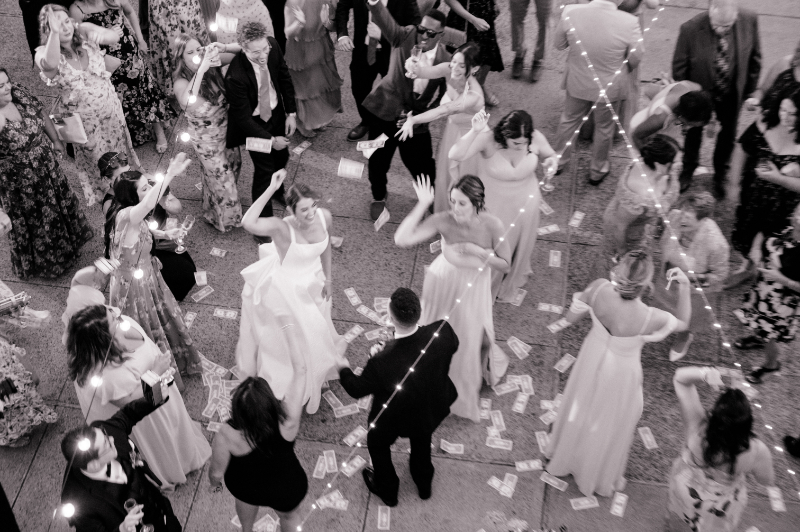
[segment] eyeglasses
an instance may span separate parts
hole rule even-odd
[[[427,37],[432,38],[433,38],[442,33],[444,32],[442,31],[435,31],[424,27],[424,26],[421,25],[416,27],[418,35],[427,35]]]

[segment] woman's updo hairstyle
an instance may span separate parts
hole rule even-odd
[[[528,140],[529,148],[532,141],[534,126],[533,120],[530,114],[523,110],[516,110],[503,117],[493,130],[495,141],[504,148],[507,148],[507,140],[523,137]]]
[[[652,279],[654,271],[654,265],[651,257],[647,252],[640,250],[634,250],[627,253],[620,259],[618,264],[611,270],[611,280],[620,296],[626,300],[632,300],[642,296],[652,288]]]
[[[452,185],[450,190],[456,189],[463,193],[470,201],[475,208],[477,214],[486,209],[485,208],[485,189],[483,183],[477,176],[466,174]]]
[[[699,221],[712,215],[715,209],[716,201],[712,194],[707,191],[698,191],[690,194],[680,201],[678,207],[679,209],[694,212],[697,219]]]
[[[643,161],[649,168],[655,169],[655,163],[666,165],[673,163],[676,155],[680,150],[680,146],[673,138],[663,134],[655,134],[649,138],[640,151]]]
[[[285,195],[287,207],[291,208],[291,209],[294,214],[296,206],[302,198],[307,198],[317,201],[321,199],[320,195],[308,186],[302,183],[296,183],[289,188]]]
[[[99,169],[102,177],[109,179],[113,178],[113,172],[119,168],[128,164],[122,164],[119,157],[121,154],[118,152],[105,152],[100,158],[97,163]]]
[[[466,70],[465,77],[469,77],[471,74],[474,67],[480,66],[480,56],[481,48],[479,44],[474,42],[467,42],[459,47],[453,52],[453,56],[458,53],[462,53],[464,60],[464,65]]]

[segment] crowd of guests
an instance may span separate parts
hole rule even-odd
[[[566,320],[569,326],[588,313],[593,321],[567,383],[546,451],[551,475],[572,475],[582,494],[607,496],[624,489],[628,456],[643,407],[641,350],[672,335],[670,361],[687,355],[695,334],[711,327],[704,296],[752,281],[737,317],[753,333],[736,341],[736,349],[764,349],[765,360],[745,377],[754,385],[781,368],[778,344],[793,341],[800,318],[800,47],[762,75],[757,16],[731,0],[711,0],[707,9],[681,26],[669,75],[650,93],[651,103],[639,111],[638,66],[645,57],[641,12],[658,4],[650,0],[594,0],[567,6],[554,30],[555,48],[566,49],[565,102],[552,146],[525,110],[514,110],[491,127],[486,109],[500,103],[486,83],[488,72],[504,70],[494,28],[494,0],[446,0],[448,15],[437,2],[406,0],[290,0],[280,3],[149,0],[136,13],[128,0],[78,0],[69,4],[25,2],[23,13],[34,62],[43,82],[59,91],[53,120],[38,99],[0,67],[0,222],[9,239],[14,272],[21,278],[64,275],[76,266],[82,248],[94,235],[60,165],[69,143],[88,208],[98,202],[104,216],[106,262],[75,273],[63,318],[69,372],[88,426],[69,431],[61,446],[68,463],[62,501],[81,507],[68,521],[79,530],[133,530],[140,523],[175,532],[181,528],[163,491],[171,490],[208,461],[212,490],[230,489],[244,531],[251,531],[259,506],[270,506],[291,529],[299,525],[308,481],[293,449],[303,410],[317,412],[324,381],[337,378],[354,399],[373,394],[367,445],[373,464],[362,472],[366,486],[389,506],[396,506],[399,482],[388,450],[398,437],[411,438],[411,473],[422,500],[432,496],[431,435],[448,413],[479,422],[481,386],[498,384],[510,362],[494,340],[493,304],[513,301],[530,276],[540,212],[539,176],[561,173],[569,166],[576,133],[592,109],[590,184],[599,185],[611,172],[609,154],[618,120],[627,131],[638,159],[622,172],[603,216],[604,243],[588,287],[574,295]],[[387,313],[394,339],[376,344],[361,375],[354,374],[345,355],[347,344],[332,323],[331,214],[305,183],[284,188],[291,135],[316,136],[343,108],[334,51],[352,51],[351,87],[361,121],[347,133],[347,141],[385,139],[368,163],[373,221],[387,209],[387,174],[396,150],[413,177],[417,203],[394,233],[397,246],[410,248],[439,236],[442,252],[426,271],[421,297],[401,287],[391,297]],[[175,246],[191,225],[175,223],[183,208],[168,187],[191,163],[184,152],[173,157],[163,177],[145,173],[134,148],[155,139],[157,153],[168,150],[167,133],[181,113],[187,117],[190,142],[202,167],[203,220],[222,233],[242,226],[259,243],[259,261],[245,269],[237,365],[245,377],[233,394],[231,415],[210,446],[182,403],[183,378],[202,373],[202,361],[178,305],[194,285],[195,263]],[[723,385],[718,369],[681,367],[673,379],[685,426],[685,445],[670,474],[670,508],[674,529],[717,530],[736,527],[746,504],[745,474],[774,485],[770,452],[753,434],[749,401],[739,389],[728,388],[707,413],[699,402],[696,384]],[[35,391],[35,373],[23,351],[0,341],[0,375],[21,389],[0,425],[0,445],[23,445],[35,425],[56,419]],[[242,146],[248,138],[265,139],[271,150],[248,150],[254,166],[251,207],[243,213],[238,190]],[[716,203],[726,199],[737,203],[732,245],[743,260],[740,270],[729,274],[730,246],[714,219]],[[513,79],[524,70],[524,17],[529,1],[512,0]],[[157,408],[142,395],[141,375],[170,373],[176,379],[167,403]],[[702,137],[717,128],[711,191],[694,183]],[[537,0],[538,39],[528,78],[536,83],[543,67],[550,1]],[[736,139],[741,107],[758,108],[757,119]],[[447,120],[436,157],[428,124],[441,118]],[[17,311],[10,319],[36,321],[33,311]],[[273,200],[285,207],[285,218],[273,217]],[[252,475],[284,481],[254,485]],[[796,439],[787,437],[787,451],[799,451]],[[650,251],[660,239],[660,265]],[[347,33],[350,9],[354,19],[354,38]],[[602,90],[610,105],[595,104]]]

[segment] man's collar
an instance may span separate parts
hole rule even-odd
[[[399,339],[411,336],[415,334],[419,329],[419,325],[417,324],[413,330],[411,332],[403,334],[398,334],[396,330],[394,335],[395,339]]]

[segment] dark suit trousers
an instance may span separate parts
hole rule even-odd
[[[289,159],[289,151],[288,147],[282,150],[273,150],[269,153],[248,151],[253,162],[254,172],[251,193],[252,201],[255,202],[266,190],[269,186],[273,173],[285,167]],[[281,107],[276,107],[269,121],[266,125],[273,136],[285,136],[285,115]],[[270,217],[274,215],[271,201],[264,206],[260,217]],[[275,195],[281,195],[285,192],[282,185]],[[260,117],[255,120],[261,121]]]
[[[722,102],[714,101],[714,110],[719,126],[713,157],[714,175],[714,183],[720,185],[724,183],[729,166],[729,162],[733,151],[736,138],[738,120],[740,108],[735,95],[730,95]],[[683,161],[683,167],[680,178],[682,183],[690,183],[693,175],[699,163],[699,154],[703,136],[704,127],[696,127],[688,130],[685,137]]]
[[[370,114],[369,129],[369,139],[372,140],[385,133],[388,138],[383,148],[377,149],[368,162],[369,176],[374,200],[383,200],[386,196],[387,176],[395,151],[399,147],[401,158],[414,179],[421,174],[428,175],[432,186],[435,180],[436,163],[433,157],[431,134],[427,128],[420,131],[415,131],[413,136],[401,142],[394,136],[398,129],[395,121],[384,121],[375,116]]]
[[[362,106],[362,103],[372,90],[375,81],[378,75],[386,76],[390,62],[391,48],[385,46],[376,51],[376,60],[374,64],[369,65],[367,59],[367,46],[364,44],[355,43],[350,64],[351,82],[352,93],[363,124],[368,124],[371,113]]]
[[[266,6],[271,18],[275,37],[279,44],[282,52],[285,54],[286,47],[285,24],[284,9],[286,2],[285,0],[261,0],[264,5]]]
[[[368,433],[367,440],[368,449],[373,463],[375,485],[381,495],[385,495],[389,498],[396,498],[399,487],[399,480],[392,462],[390,446],[401,436],[397,431],[385,427],[381,430],[372,430]],[[419,489],[426,491],[430,489],[435,470],[431,460],[431,433],[409,435],[411,448],[409,465],[412,478]]]

